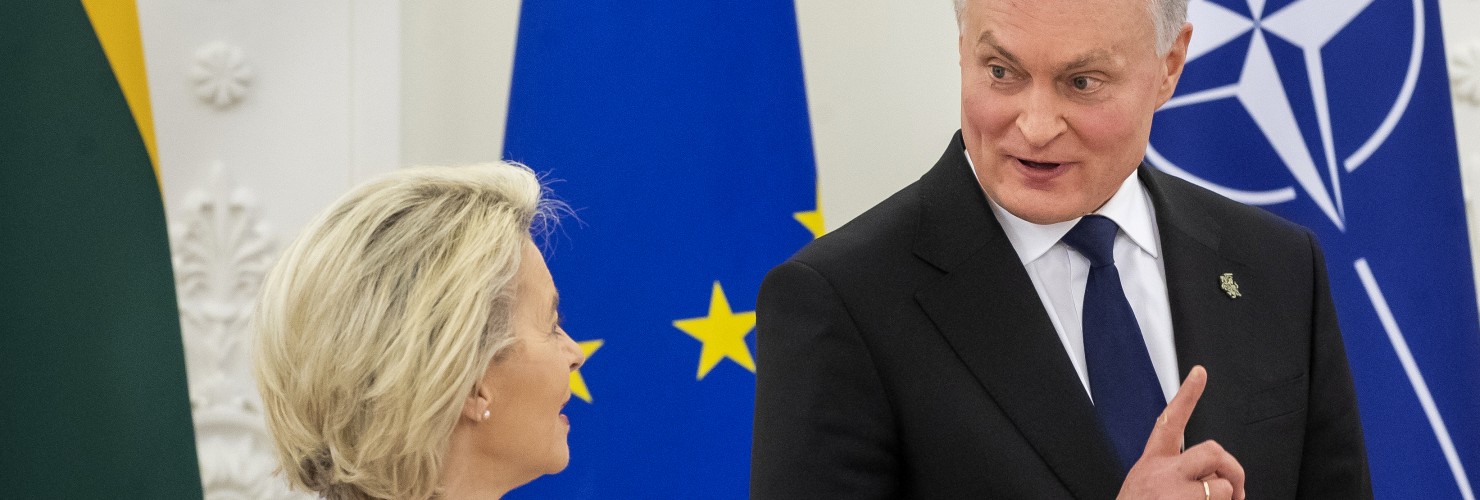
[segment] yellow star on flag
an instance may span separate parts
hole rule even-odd
[[[588,387],[579,369],[571,371],[569,381],[570,389],[572,394],[588,403],[592,403],[593,399],[591,395]],[[590,357],[604,344],[604,340],[598,339],[596,340],[577,342],[585,358],[589,361]]]
[[[702,380],[723,358],[727,358],[755,373],[755,364],[745,338],[754,327],[756,321],[754,311],[733,313],[720,283],[716,281],[713,285],[708,316],[673,321],[673,325],[704,344],[700,354],[697,379]]]
[[[826,232],[823,215],[820,209],[809,211],[793,212],[793,218],[800,223],[810,231],[815,239],[821,236]]]
[[[820,187],[818,185],[816,199],[817,201],[815,210],[794,212],[792,217],[809,230],[815,239],[826,233],[823,214],[820,204]]]

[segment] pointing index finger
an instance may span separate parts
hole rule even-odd
[[[1174,456],[1180,454],[1185,428],[1191,414],[1204,391],[1207,381],[1207,374],[1204,368],[1199,365],[1193,367],[1176,394],[1163,411],[1146,444],[1144,454],[1151,455]]]

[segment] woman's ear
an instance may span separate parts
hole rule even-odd
[[[481,422],[488,419],[491,415],[491,404],[492,398],[485,384],[480,380],[470,392],[466,398],[461,412],[461,416],[473,422]]]

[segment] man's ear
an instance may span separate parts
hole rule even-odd
[[[964,34],[958,34],[958,65],[963,71],[966,67],[967,63],[967,48],[965,44],[965,39]]]
[[[1193,29],[1192,23],[1184,23],[1168,52],[1163,59],[1166,72],[1159,93],[1158,108],[1166,103],[1175,92],[1176,86],[1185,67],[1187,53]]]

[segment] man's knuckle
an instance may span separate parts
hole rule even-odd
[[[1216,480],[1209,481],[1209,490],[1213,493],[1213,497],[1216,498],[1231,497],[1234,491],[1234,488],[1230,481],[1223,479],[1218,479]]]

